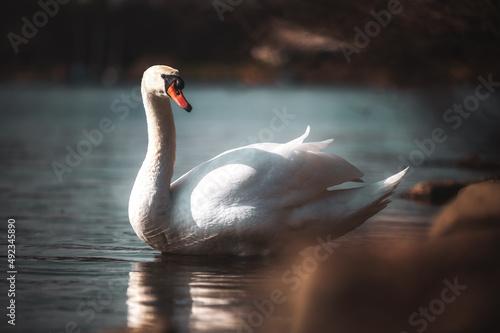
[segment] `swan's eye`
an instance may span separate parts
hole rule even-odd
[[[165,80],[167,76],[166,74],[161,74],[162,79],[164,79]]]

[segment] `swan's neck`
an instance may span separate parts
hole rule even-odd
[[[174,121],[170,102],[170,98],[161,98],[155,95],[142,91],[147,120],[148,136],[148,147],[145,162],[153,177],[157,185],[169,187],[170,182],[172,178],[175,160],[176,144],[176,134]]]
[[[167,224],[172,207],[170,187],[170,182],[172,178],[175,160],[176,140],[175,126],[169,98],[161,98],[146,92],[143,88],[142,93],[147,120],[148,134],[148,148],[146,157],[138,174],[130,197],[129,208],[130,221],[136,233],[143,241],[156,248],[158,244],[162,244],[165,240],[160,232]]]

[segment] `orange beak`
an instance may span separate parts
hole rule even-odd
[[[167,92],[171,99],[177,103],[180,107],[188,112],[192,111],[192,106],[188,103],[183,94],[181,90],[175,88],[175,82],[173,82],[168,89]]]

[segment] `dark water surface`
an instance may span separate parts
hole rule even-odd
[[[268,298],[269,282],[281,276],[284,268],[282,261],[271,258],[203,258],[161,255],[140,241],[129,224],[127,214],[128,197],[146,150],[146,125],[142,105],[124,95],[135,95],[138,87],[128,86],[107,89],[90,87],[73,88],[37,85],[33,86],[4,86],[0,88],[0,106],[2,122],[0,134],[1,198],[2,268],[7,262],[7,219],[14,217],[16,224],[16,327],[7,326],[4,313],[0,326],[14,332],[65,332],[124,331],[144,328],[144,332],[233,332],[254,330],[242,323],[255,309],[254,300],[262,299],[259,289]],[[316,87],[258,88],[193,86],[184,90],[194,109],[190,115],[175,107],[178,141],[175,179],[194,166],[228,149],[261,140],[284,142],[299,136],[311,125],[310,140],[336,139],[326,150],[346,158],[364,172],[366,182],[377,181],[397,171],[413,154],[412,171],[398,189],[399,194],[422,180],[447,178],[472,179],[483,174],[454,167],[452,161],[475,151],[487,157],[494,153],[495,131],[499,124],[498,99],[493,95],[455,129],[443,119],[443,113],[455,103],[460,103],[474,90],[465,88],[450,92],[378,91],[360,88]],[[399,240],[418,241],[422,239],[437,208],[406,201],[395,195],[389,207],[340,240],[346,246],[361,248],[366,244]],[[58,176],[51,165],[55,162],[66,164],[67,148],[77,150],[79,146],[90,153]],[[416,139],[426,143],[435,128],[441,128],[448,138],[425,153],[415,143]],[[87,139],[81,131],[98,128],[103,122],[107,131],[95,145],[81,143]],[[284,327],[293,321],[293,314],[271,317],[263,328]],[[4,310],[8,300],[2,282],[1,305]]]

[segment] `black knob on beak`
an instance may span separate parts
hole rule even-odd
[[[168,96],[182,108],[188,112],[190,112],[192,109],[191,105],[187,102],[181,90],[185,87],[184,82],[178,75],[170,75],[162,74],[161,76],[165,81],[165,91]]]
[[[161,76],[165,81],[167,90],[172,84],[173,83],[175,83],[174,86],[176,93],[179,94],[179,90],[181,90],[185,87],[184,82],[181,77],[180,77],[177,75],[170,75],[162,74]]]
[[[175,88],[178,90],[182,90],[184,87],[184,82],[180,77],[176,77],[175,82]]]

